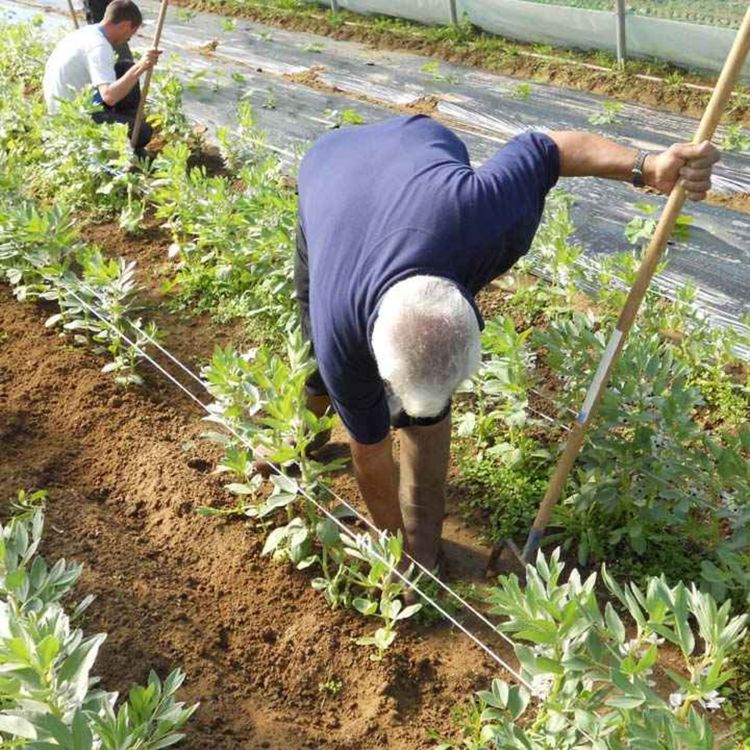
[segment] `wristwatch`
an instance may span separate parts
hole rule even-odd
[[[644,166],[646,158],[650,155],[648,151],[638,150],[637,156],[635,158],[631,173],[631,180],[633,185],[638,188],[646,187],[646,184],[644,174]]]

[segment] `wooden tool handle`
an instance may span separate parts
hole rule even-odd
[[[75,29],[79,29],[79,24],[76,12],[72,0],[68,0],[68,4],[71,16]]]
[[[141,96],[131,136],[131,143],[134,149],[138,141],[144,118],[145,104],[149,89],[153,73],[153,67],[147,71],[141,92]],[[158,50],[163,27],[165,22],[168,5],[168,0],[162,0],[157,20],[152,49]]]
[[[537,549],[581,447],[589,422],[596,412],[610,375],[642,302],[686,199],[685,189],[680,181],[672,191],[641,264],[635,281],[629,293],[617,323],[588,391],[582,408],[571,431],[548,487],[523,551],[523,560],[529,563]],[[749,6],[693,141],[696,145],[712,138],[722,116],[750,49],[750,10]]]

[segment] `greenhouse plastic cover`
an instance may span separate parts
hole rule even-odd
[[[614,53],[616,49],[617,30],[615,13],[516,0],[455,0],[458,19],[465,17],[484,30],[521,41],[584,49],[599,49]],[[690,69],[720,71],[736,35],[735,30],[650,17],[629,13],[626,17],[627,52],[629,56],[665,60]],[[373,13],[401,17],[429,24],[446,24],[450,22],[450,0],[337,0],[339,7],[362,13]],[[750,62],[744,68],[744,77],[750,80]],[[317,0],[322,4],[329,5],[329,0]]]
[[[451,22],[450,9],[450,0],[336,0],[340,8],[360,13],[374,13],[404,18],[430,24],[445,24]],[[330,5],[330,0],[317,0],[325,5]]]
[[[517,132],[530,129],[591,129],[587,116],[601,109],[603,97],[545,84],[531,83],[527,101],[512,97],[517,79],[441,62],[439,81],[421,70],[428,60],[412,53],[372,49],[365,45],[279,29],[241,20],[233,30],[222,28],[221,17],[202,13],[188,22],[177,9],[169,9],[162,45],[185,86],[185,110],[191,118],[215,131],[216,127],[235,124],[238,101],[249,100],[259,127],[267,133],[268,146],[293,164],[301,150],[333,126],[334,111],[352,107],[369,123],[392,116],[397,108],[437,96],[433,116],[447,123],[466,143],[474,163],[482,163]],[[669,297],[688,279],[698,284],[698,300],[716,324],[743,327],[738,319],[750,312],[750,215],[703,203],[686,207],[694,222],[689,241],[672,248],[668,269],[653,281]],[[584,247],[583,263],[594,267],[601,256],[627,249],[623,226],[638,213],[637,203],[664,204],[664,198],[640,194],[625,184],[592,178],[563,179],[562,186],[576,197],[571,216],[576,226],[575,239]],[[627,104],[621,124],[607,134],[625,142],[653,150],[687,138],[697,127],[694,119],[644,106]],[[725,189],[747,190],[750,158],[729,153],[719,166],[718,181]],[[65,0],[48,0],[57,10],[45,15],[45,27],[53,29],[71,25],[65,14]],[[40,7],[0,0],[0,9],[9,8],[19,20],[32,16]],[[309,86],[288,77],[315,69],[319,87]],[[149,45],[153,27],[147,25],[132,44],[135,49]],[[154,0],[140,0],[147,19],[153,19],[158,7]],[[195,51],[211,38],[219,43],[210,57]],[[271,93],[274,98],[274,107],[263,106]],[[351,97],[367,95],[367,102]]]

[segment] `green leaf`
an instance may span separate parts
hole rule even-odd
[[[612,606],[610,602],[607,602],[605,609],[605,620],[611,635],[617,644],[621,644],[625,642],[626,632],[622,621]]]
[[[605,701],[605,705],[615,708],[629,710],[637,708],[645,702],[645,697],[629,696],[616,696]]]
[[[331,547],[339,545],[340,541],[340,534],[338,526],[330,519],[326,518],[320,520],[316,527],[316,532],[319,540],[324,546]]]
[[[160,750],[171,746],[179,742],[186,735],[179,733],[172,733],[167,735],[155,743],[148,745],[153,750]]]
[[[72,750],[91,750],[93,747],[93,737],[88,725],[88,721],[86,715],[83,711],[77,711],[72,722],[72,733],[73,741]]]
[[[687,591],[683,583],[679,583],[675,590],[674,605],[674,625],[679,645],[685,657],[689,657],[692,653],[695,647],[695,640],[688,619],[689,615],[688,612]]]
[[[294,495],[298,493],[299,489],[298,485],[291,479],[285,475],[276,475],[271,477],[271,482],[277,487],[284,492]]]
[[[35,717],[35,725],[42,730],[53,738],[60,747],[67,748],[71,747],[73,742],[71,731],[60,719],[51,714],[46,714]]]
[[[366,616],[372,615],[378,610],[378,604],[376,602],[361,598],[356,598],[352,600],[352,605],[357,611]]]
[[[255,495],[255,488],[249,484],[241,483],[231,483],[226,485],[225,484],[225,489],[230,492],[234,494],[243,495]]]
[[[14,590],[20,588],[26,579],[26,573],[24,568],[21,567],[9,573],[5,577],[5,585],[8,590]]]
[[[269,533],[261,553],[263,555],[269,554],[275,551],[287,537],[289,533],[289,529],[285,526],[274,529]]]
[[[658,649],[656,644],[652,644],[638,661],[636,669],[639,674],[651,668],[655,664],[658,653]]]
[[[381,651],[387,649],[393,642],[396,636],[396,632],[385,628],[379,628],[374,635],[374,643]]]
[[[85,640],[62,662],[58,674],[58,679],[62,682],[69,682],[75,685],[75,694],[81,699],[85,696],[88,686],[88,678],[89,672],[95,661],[99,648],[107,636],[103,634],[98,634]]]
[[[0,733],[8,734],[12,738],[20,738],[33,740],[37,739],[37,732],[33,725],[25,718],[8,713],[0,713]]]
[[[422,609],[422,603],[416,603],[406,607],[401,611],[398,614],[395,619],[400,621],[407,619],[415,614]]]
[[[536,657],[537,667],[545,672],[561,675],[564,674],[564,668],[560,662],[544,656],[540,656]]]
[[[512,718],[515,722],[524,713],[529,704],[531,697],[529,692],[525,688],[517,686],[510,687],[507,706]]]
[[[57,638],[51,635],[48,635],[41,641],[37,647],[37,652],[39,656],[42,668],[46,670],[50,666],[60,650],[60,644]]]

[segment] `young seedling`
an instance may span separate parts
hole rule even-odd
[[[628,222],[625,228],[625,235],[629,243],[635,245],[649,243],[659,221],[654,216],[657,209],[656,205],[644,203],[638,203],[634,207],[647,216],[636,216]],[[679,242],[687,242],[690,238],[690,231],[693,221],[693,217],[682,213],[677,219],[672,238]]]
[[[275,110],[277,107],[277,103],[275,90],[269,86],[267,89],[266,97],[264,102],[261,107],[268,110]]]
[[[514,86],[510,95],[514,98],[522,101],[526,101],[529,99],[532,89],[530,84],[526,83],[519,83]]]
[[[685,79],[683,74],[678,71],[674,71],[669,74],[665,80],[666,84],[671,88],[680,88],[684,83]]]
[[[457,84],[459,80],[457,76],[451,73],[445,75],[441,70],[440,65],[438,61],[432,61],[422,65],[420,68],[420,72],[421,72],[435,81],[446,82],[452,84]]]
[[[325,681],[318,683],[318,691],[323,697],[321,702],[323,705],[328,698],[336,698],[340,694],[343,687],[343,681],[334,676],[330,676]]]
[[[404,569],[403,541],[400,535],[392,536],[381,532],[376,538],[369,535],[351,536],[342,536],[348,555],[366,564],[367,571],[353,570],[354,583],[363,590],[364,595],[353,599],[352,604],[362,615],[378,617],[383,621],[383,625],[371,636],[364,636],[356,640],[357,645],[375,646],[378,651],[369,658],[379,662],[396,637],[395,625],[417,613],[423,607],[420,603],[404,606],[400,598],[404,592],[406,586],[393,570],[403,570],[404,577],[409,578],[413,572],[413,564]]]
[[[735,124],[727,126],[720,147],[723,151],[747,153],[750,152],[750,132],[739,125]]]
[[[348,108],[341,110],[335,110],[327,109],[323,114],[331,123],[327,126],[331,129],[336,129],[348,125],[360,125],[364,124],[365,120],[363,116],[355,110]]]
[[[176,13],[178,20],[184,23],[189,23],[194,20],[197,15],[197,11],[189,9],[183,8],[178,8]]]
[[[605,101],[602,106],[602,110],[589,116],[588,121],[593,125],[617,125],[622,123],[621,115],[624,109],[624,104],[616,101]]]

